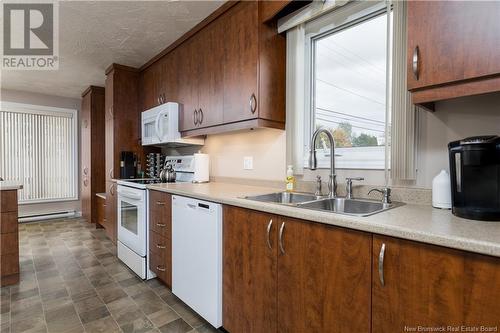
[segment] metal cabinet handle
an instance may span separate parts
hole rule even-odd
[[[384,262],[385,250],[386,246],[384,242],[381,246],[380,252],[379,255],[378,270],[380,282],[382,286],[385,286],[384,273]]]
[[[254,93],[253,92],[250,98],[249,103],[251,113],[255,113],[257,106],[257,102],[256,97]]]
[[[161,104],[160,97],[161,96],[157,96],[157,102],[159,106]]]
[[[83,169],[83,173],[84,175],[88,175],[88,169],[89,171],[88,167],[84,167]]]
[[[111,184],[109,190],[110,194],[114,196],[115,195],[114,188],[114,184]]]
[[[419,80],[419,48],[417,45],[414,49],[413,55],[412,58],[412,71],[415,79],[418,80]]]
[[[166,271],[166,269],[159,265],[155,267],[157,268],[156,269],[159,271],[163,271],[162,272]]]
[[[166,247],[166,246],[159,244],[156,245],[158,249],[165,249]]]
[[[272,246],[270,240],[270,232],[272,227],[273,221],[272,219],[271,219],[267,227],[267,244],[270,250],[271,249],[272,251]]]
[[[161,223],[157,223],[155,224],[159,227],[166,227],[166,224]]]
[[[112,178],[113,178],[113,169],[112,167],[109,171],[109,177]]]
[[[202,109],[200,108],[198,112],[199,112],[199,117],[198,124],[202,125],[200,124],[202,124],[204,119],[204,115]]]
[[[113,106],[111,106],[108,110],[110,117],[113,118]]]
[[[156,205],[164,206],[165,204],[165,202],[157,201],[156,200]]]
[[[193,115],[193,119],[194,125],[198,125],[198,112],[195,108]]]
[[[279,244],[280,250],[282,254],[285,254],[284,246],[283,245],[283,234],[285,226],[285,222],[283,222],[280,228],[279,233]]]
[[[83,128],[88,128],[88,120],[84,120],[83,123]]]
[[[86,188],[88,185],[88,180],[86,177],[83,181],[83,184]]]

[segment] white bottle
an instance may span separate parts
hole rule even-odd
[[[433,207],[437,208],[446,209],[451,209],[451,188],[450,177],[449,173],[445,170],[441,170],[439,174],[435,176],[432,182],[432,203]]]

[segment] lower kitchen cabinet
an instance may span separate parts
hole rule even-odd
[[[445,326],[500,326],[500,320],[500,266],[500,260],[496,258],[393,238],[374,235],[373,240],[373,260],[372,305],[373,320],[372,333],[403,332],[406,326],[412,328],[420,326],[434,327]]]
[[[367,233],[289,218],[280,218],[278,244],[278,325],[280,333],[311,332],[369,332],[371,321],[371,259],[372,235]]]
[[[150,269],[156,274],[158,279],[164,282],[170,289],[172,284],[172,247],[171,238],[172,214],[171,195],[163,192],[150,190],[149,193],[149,261]]]
[[[229,333],[249,332],[247,333],[277,332],[277,233],[276,226],[278,221],[275,216],[245,209],[224,206],[223,219],[223,326]]]
[[[240,208],[224,206],[223,281],[223,327],[231,333],[249,332],[369,332],[371,323],[371,234],[322,225],[294,219],[284,218]]]
[[[107,228],[106,223],[107,219],[106,218],[106,200],[105,198],[98,195],[97,194],[95,199],[96,203],[96,224],[104,228]]]
[[[116,183],[110,181],[105,185],[107,186],[106,199],[106,207],[105,211],[106,221],[105,227],[106,233],[108,237],[112,242],[116,244],[117,240],[117,225],[118,221],[117,212],[117,202]]]

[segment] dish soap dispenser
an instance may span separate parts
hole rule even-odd
[[[286,191],[289,192],[293,192],[295,189],[296,181],[294,176],[293,167],[292,165],[288,165],[286,173]]]

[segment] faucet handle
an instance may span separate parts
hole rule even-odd
[[[322,188],[321,177],[322,176],[318,175],[316,177],[316,190],[314,194],[314,195],[318,197],[318,196],[322,196]]]
[[[365,179],[362,177],[346,177],[346,181],[352,183],[352,181],[362,181]]]
[[[346,197],[347,199],[351,199],[353,198],[352,189],[352,181],[356,180],[357,181],[361,181],[365,179],[362,177],[346,177]]]
[[[373,191],[381,193],[383,195],[382,202],[382,203],[386,204],[390,204],[391,202],[391,189],[387,187],[385,188],[379,189],[375,188],[371,189],[368,193],[369,196],[370,194]]]

